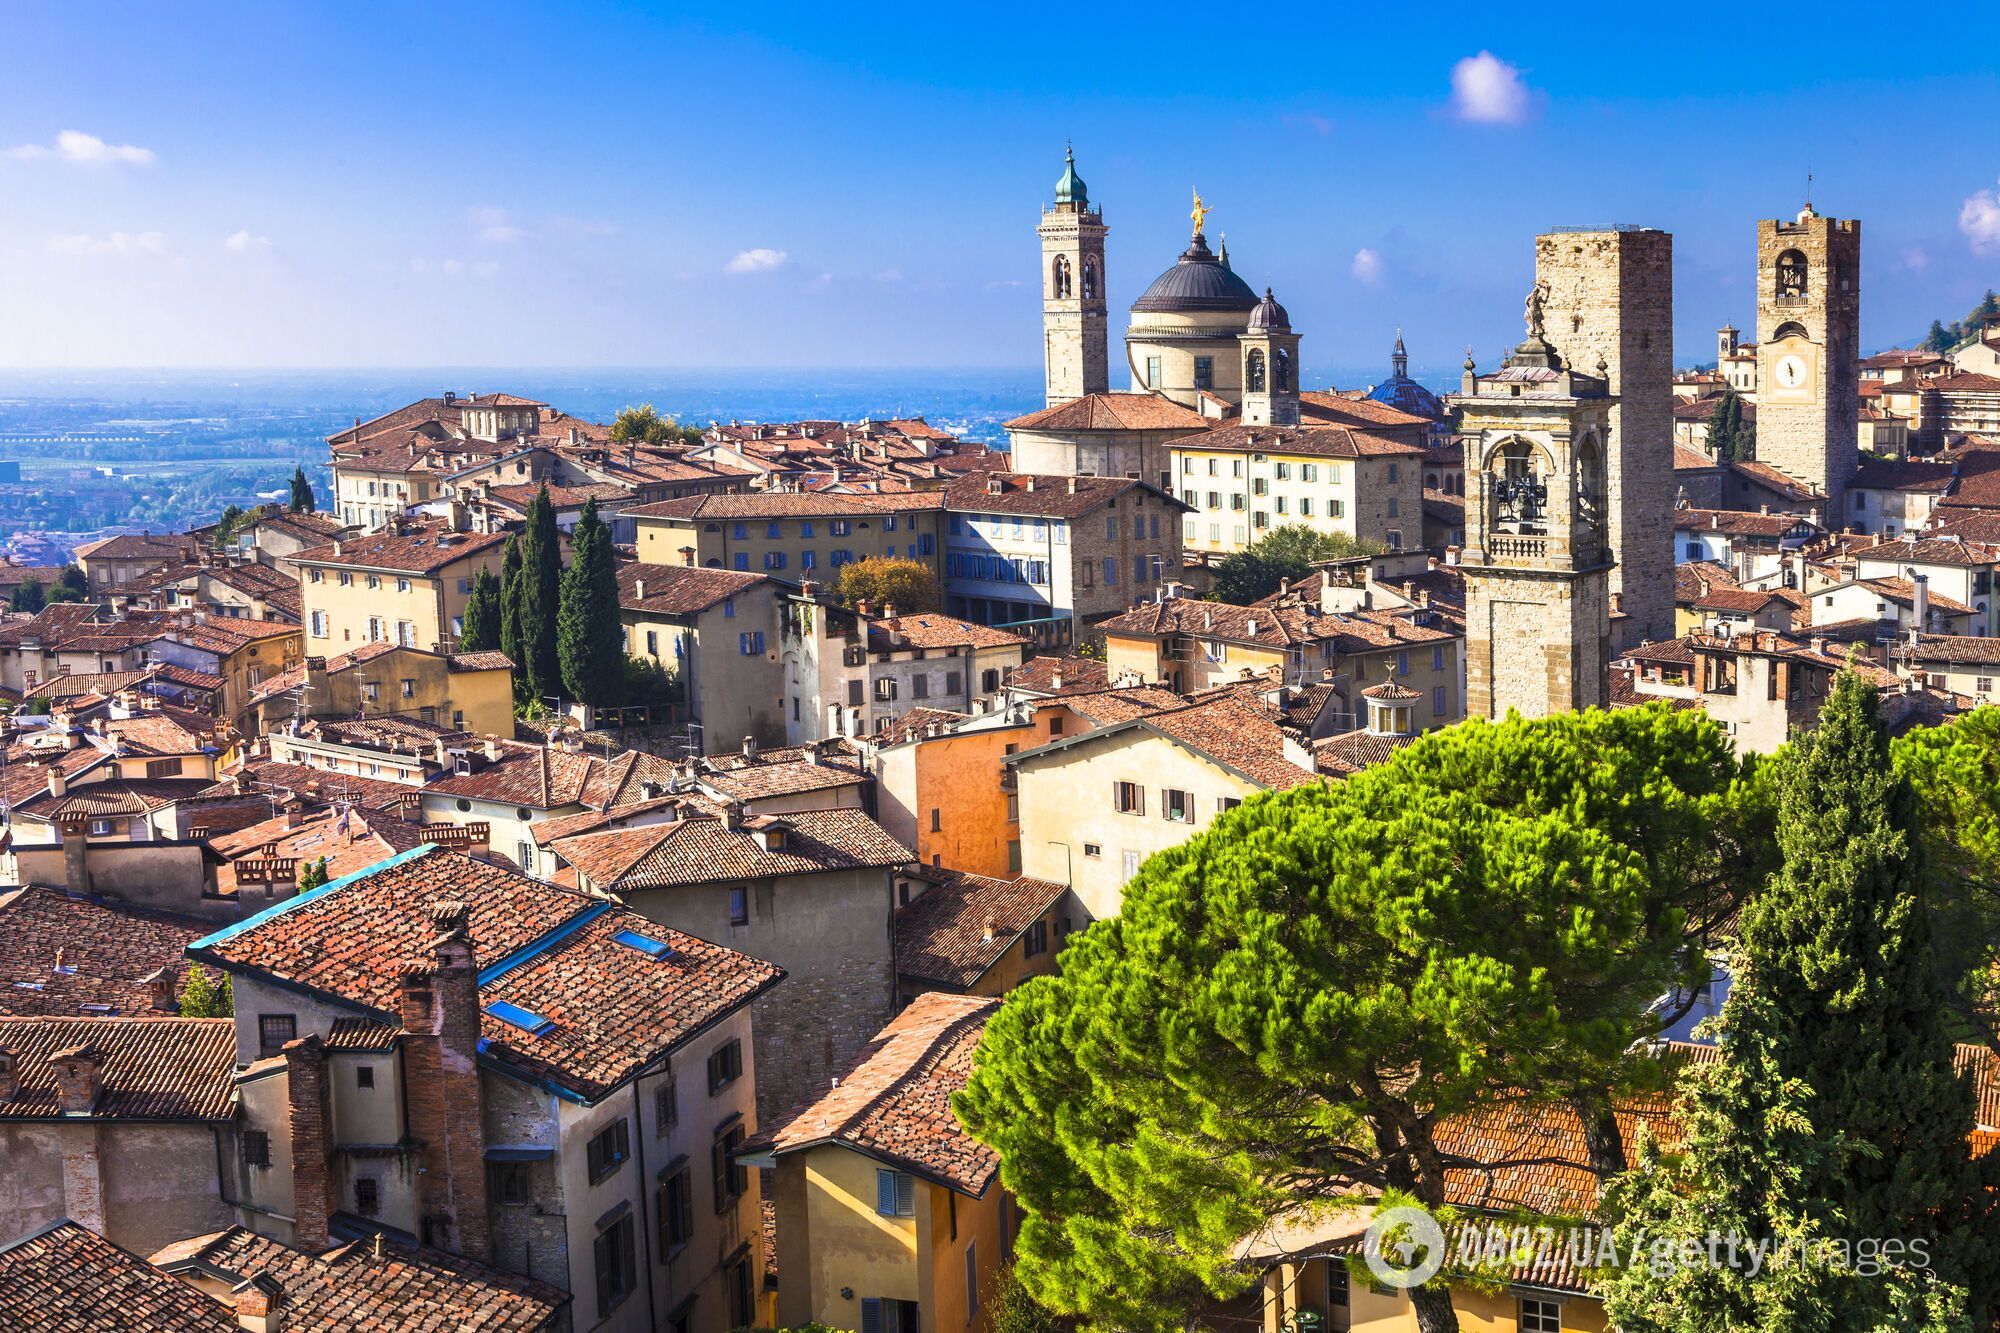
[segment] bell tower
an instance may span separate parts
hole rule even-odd
[[[1459,567],[1465,579],[1467,619],[1467,714],[1497,720],[1513,709],[1530,718],[1607,704],[1610,636],[1610,574],[1613,567],[1607,473],[1614,399],[1608,390],[1608,362],[1601,357],[1595,375],[1569,370],[1542,333],[1539,305],[1531,296],[1528,337],[1497,372],[1481,377],[1466,369],[1467,390],[1451,399],[1454,430],[1466,440],[1466,541]]]
[[[1298,354],[1300,336],[1291,330],[1288,314],[1268,286],[1263,298],[1249,316],[1245,332],[1238,336],[1242,367],[1241,421],[1245,425],[1295,425],[1299,423]]]
[[[1845,521],[1845,492],[1858,467],[1860,223],[1819,216],[1809,202],[1793,222],[1763,220],[1758,223],[1758,403],[1756,459],[1827,495],[1822,521],[1833,530]]]
[[[1046,404],[1050,406],[1109,390],[1108,329],[1104,266],[1106,229],[1100,211],[1090,205],[1084,180],[1077,173],[1072,150],[1066,154],[1066,169],[1056,188],[1054,204],[1044,208],[1038,230],[1042,244],[1041,286],[1044,305]]]

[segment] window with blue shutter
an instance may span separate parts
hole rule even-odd
[[[877,1173],[877,1213],[886,1217],[914,1217],[914,1177],[908,1173],[878,1168]]]

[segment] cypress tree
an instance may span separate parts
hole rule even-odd
[[[557,638],[562,680],[571,695],[594,707],[615,705],[622,699],[625,668],[614,551],[608,527],[599,519],[594,498],[587,502],[581,518],[571,535],[571,561],[562,574]]]
[[[1886,1237],[1922,1244],[1927,1265],[1919,1272],[1912,1249],[1898,1269],[1874,1274],[1826,1263],[1735,1267],[1696,1262],[1663,1273],[1639,1264],[1619,1269],[1607,1291],[1610,1320],[1630,1333],[1654,1330],[1988,1327],[1995,1302],[1989,1170],[1973,1159],[1968,1137],[1976,1122],[1973,1088],[1955,1070],[1947,984],[1933,965],[1916,797],[1894,769],[1874,687],[1845,672],[1813,732],[1800,738],[1778,762],[1780,872],[1744,912],[1734,986],[1722,1014],[1722,1059],[1690,1077],[1681,1111],[1687,1137],[1678,1160],[1644,1147],[1637,1171],[1613,1187],[1607,1209],[1622,1237],[1738,1235],[1820,1247]]]
[[[1726,390],[1717,401],[1707,424],[1709,451],[1717,461],[1724,463],[1742,461],[1741,452],[1742,415],[1740,397],[1732,390]]]
[[[518,602],[520,645],[525,661],[516,658],[518,671],[525,667],[527,699],[538,700],[563,692],[556,635],[559,612],[561,569],[560,536],[545,482],[529,507],[520,545],[521,587]]]
[[[313,513],[316,509],[316,500],[310,484],[302,469],[302,465],[297,465],[290,486],[289,509],[294,512]]]
[[[527,696],[527,682],[524,651],[522,647],[520,614],[522,597],[521,576],[523,567],[518,534],[509,534],[503,545],[501,585],[500,648],[514,664],[513,677],[514,692],[518,702]]]
[[[502,602],[500,582],[489,569],[481,569],[475,577],[472,592],[465,609],[458,650],[465,652],[486,651],[502,647]]]

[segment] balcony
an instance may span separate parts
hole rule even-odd
[[[1549,544],[1547,537],[1535,536],[1496,535],[1489,538],[1486,545],[1488,557],[1496,561],[1510,561],[1543,560],[1547,556]]]

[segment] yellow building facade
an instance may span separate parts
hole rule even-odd
[[[937,492],[884,495],[732,494],[689,497],[624,510],[635,523],[638,560],[653,565],[691,565],[773,575],[790,580],[833,582],[843,564],[886,555],[926,563],[943,583],[944,494]]]
[[[499,575],[505,534],[456,532],[446,524],[432,523],[342,540],[299,552],[291,558],[300,576],[302,621],[308,654],[335,655],[373,641],[437,651],[452,652],[463,630],[463,617],[476,575],[483,569]]]

